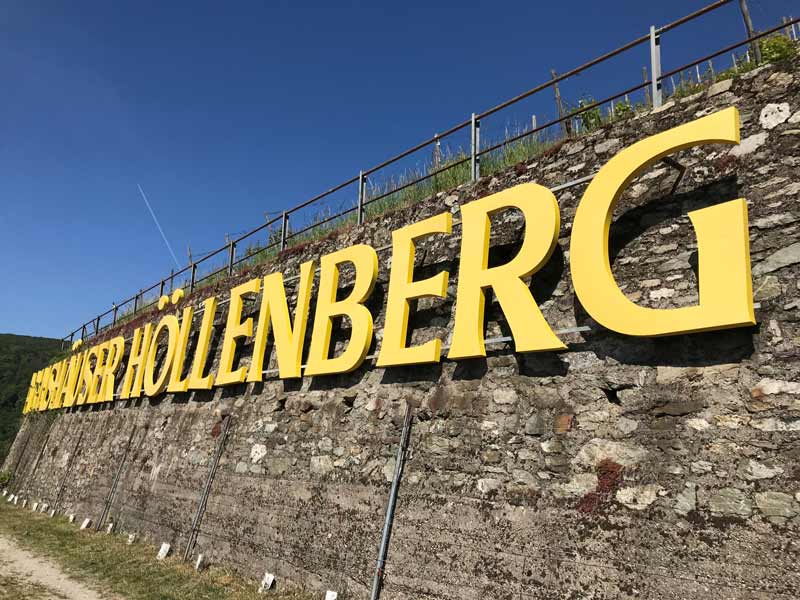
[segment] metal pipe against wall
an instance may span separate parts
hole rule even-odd
[[[103,511],[95,526],[95,530],[99,532],[101,529],[108,515],[115,496],[118,485],[126,459],[130,449],[136,430],[136,426],[134,426],[131,431],[124,451],[119,463],[113,480],[112,485],[106,500]]]
[[[224,417],[224,424],[209,471],[205,485],[201,494],[197,510],[194,516],[187,544],[184,555],[184,561],[189,559],[194,549],[199,531],[200,524],[206,508],[208,499],[218,466],[228,435],[232,416],[229,414]]]
[[[70,473],[84,434],[82,429],[68,461],[65,473],[60,484],[54,503],[53,508],[57,513],[60,502],[66,485],[67,479]]]
[[[378,600],[382,589],[384,570],[392,529],[400,481],[402,476],[406,454],[408,448],[412,418],[412,409],[411,404],[407,403],[401,440],[397,454],[395,468],[381,541],[371,594],[371,600]]]
[[[18,454],[13,468],[11,472],[11,477],[9,483],[13,483],[14,479],[15,479],[17,470],[19,466],[27,448],[29,442],[32,436],[34,435],[32,431],[30,431],[26,437],[22,447]]]
[[[46,447],[49,441],[50,432],[49,429],[47,435],[41,447],[38,455],[30,474],[28,478],[26,478],[26,487],[31,487],[27,483],[34,478],[43,455]],[[52,423],[49,424],[52,425]]]

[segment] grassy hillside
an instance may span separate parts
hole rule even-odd
[[[0,334],[0,464],[1,466],[16,434],[32,373],[44,367],[56,353],[60,351],[60,340],[45,338],[22,336],[10,334]]]

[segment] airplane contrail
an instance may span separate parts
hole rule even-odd
[[[137,186],[144,201],[160,233],[164,242],[168,249],[174,261],[177,268],[180,269],[180,265],[172,248],[167,239],[161,226],[140,184],[137,183]]]

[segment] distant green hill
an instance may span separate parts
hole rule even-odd
[[[43,368],[61,350],[61,341],[55,339],[4,334],[0,334],[0,466],[3,463],[18,430],[22,409],[33,372]]]

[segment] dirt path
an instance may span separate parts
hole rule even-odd
[[[0,600],[10,599],[43,600],[116,600],[115,596],[108,594],[102,594],[67,576],[60,567],[48,559],[34,554],[22,548],[10,538],[0,534]]]

